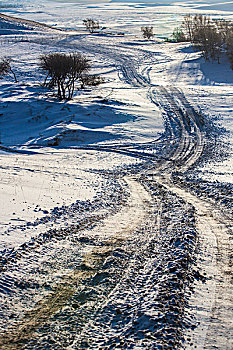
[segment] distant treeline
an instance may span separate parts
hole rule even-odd
[[[183,20],[181,28],[176,28],[173,34],[174,39],[177,41],[190,41],[193,45],[194,49],[201,51],[206,61],[207,60],[216,60],[220,63],[220,57],[222,53],[226,53],[228,55],[230,62],[232,70],[233,68],[233,22],[227,20],[221,19],[217,19],[213,20],[206,16],[202,15],[197,15],[193,16],[189,15],[186,15]]]

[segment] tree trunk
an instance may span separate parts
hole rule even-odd
[[[60,81],[57,82],[58,88],[58,96],[60,100],[62,100],[62,96],[61,91]]]
[[[13,74],[15,81],[16,84],[18,81],[14,72],[10,67],[10,72]]]
[[[63,99],[66,99],[66,90],[64,86],[63,82],[61,82],[62,96]]]
[[[45,78],[43,85],[44,86],[46,86],[46,83],[49,76],[49,72]]]
[[[71,88],[70,99],[72,99],[74,92],[74,79],[72,82]]]

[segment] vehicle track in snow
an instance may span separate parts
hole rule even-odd
[[[198,257],[198,268],[205,270],[203,264],[206,268],[205,274],[209,280],[208,287],[203,287],[203,282],[200,282],[193,297],[193,311],[197,318],[199,323],[196,330],[189,333],[191,341],[185,343],[185,349],[233,349],[233,274],[232,253],[233,249],[232,240],[232,220],[224,216],[219,209],[208,203],[192,195],[185,189],[181,189],[173,184],[170,177],[166,174],[165,178],[156,176],[154,177],[155,181],[171,191],[195,208],[195,215],[199,233],[200,249]],[[163,110],[167,111],[171,120],[177,124],[178,134],[178,145],[175,150],[170,152],[169,160],[162,160],[162,164],[155,169],[154,173],[164,172],[169,174],[175,170],[180,171],[185,171],[197,162],[201,156],[204,150],[206,136],[204,130],[204,117],[194,110],[181,90],[175,87],[159,87],[157,90],[157,99],[153,96],[156,90],[152,90],[152,99],[155,103],[159,103]],[[209,297],[213,302],[208,304]],[[198,305],[202,302],[204,305]]]
[[[121,78],[132,87],[147,89],[150,100],[162,109],[165,122],[165,132],[161,140],[166,146],[166,152],[159,158],[149,151],[144,152],[146,147],[156,147],[156,143],[142,144],[142,151],[131,146],[92,147],[100,151],[115,151],[150,160],[149,167],[140,171],[144,178],[127,176],[125,180],[130,190],[130,197],[127,205],[119,206],[119,211],[91,229],[86,230],[65,242],[66,246],[64,250],[58,249],[59,254],[48,268],[46,277],[53,276],[46,285],[40,286],[36,292],[43,290],[43,297],[30,308],[19,321],[15,321],[13,325],[0,339],[2,349],[44,349],[47,344],[53,349],[181,349],[183,341],[185,349],[218,349],[225,350],[232,349],[233,330],[232,325],[232,248],[229,236],[231,220],[224,217],[215,206],[189,193],[188,189],[179,187],[172,179],[171,174],[175,171],[183,172],[194,165],[201,157],[206,144],[205,120],[188,101],[180,88],[168,86],[157,86],[151,84],[149,73],[150,67],[139,73],[139,63],[145,52],[132,48],[127,51],[123,45],[110,49],[108,45],[99,45],[82,42],[78,43],[71,38],[71,42],[64,45],[104,56],[115,62]],[[65,267],[67,261],[72,266],[69,274]],[[37,276],[40,280],[43,273],[43,263]],[[194,319],[186,319],[190,309]],[[192,271],[195,259],[198,271]],[[67,254],[67,259],[62,260]]]
[[[61,270],[60,283],[51,284],[52,291],[45,296],[30,310],[25,313],[24,317],[5,333],[0,339],[0,349],[23,349],[25,345],[33,336],[36,331],[67,304],[75,293],[79,295],[83,292],[89,294],[85,290],[85,283],[89,282],[90,286],[89,291],[91,290],[94,295],[99,293],[94,304],[103,302],[109,292],[108,289],[102,291],[98,286],[103,277],[111,273],[103,266],[111,256],[114,260],[114,254],[125,255],[125,260],[129,259],[127,251],[131,245],[132,235],[138,228],[146,218],[149,212],[150,201],[150,197],[145,189],[136,181],[131,178],[124,178],[130,189],[130,196],[127,207],[123,207],[118,213],[105,219],[103,223],[98,225],[91,230],[82,233],[83,241],[87,243],[80,247],[80,243],[75,246],[75,241],[74,236],[70,243],[65,243],[71,251],[79,250],[79,262],[70,274],[64,274]],[[88,306],[79,317],[79,324],[84,323],[88,317]],[[90,305],[90,310],[91,314],[95,310],[95,306]],[[71,254],[71,259],[77,259],[77,256]],[[64,255],[60,254],[60,260],[64,259]],[[120,263],[124,266],[124,260]],[[30,349],[29,344],[25,348]],[[132,253],[134,247],[129,251]],[[78,301],[78,296],[76,295]]]
[[[186,343],[187,348],[210,349],[220,348],[228,350],[232,348],[233,330],[232,322],[233,308],[233,302],[232,298],[233,292],[232,282],[233,274],[232,267],[230,260],[232,250],[228,226],[231,225],[225,217],[225,224],[219,212],[216,218],[212,218],[212,212],[217,210],[216,208],[207,204],[203,201],[191,195],[184,189],[174,186],[170,178],[168,186],[161,176],[159,180],[155,177],[154,179],[180,197],[186,202],[192,204],[196,211],[197,226],[199,230],[200,250],[198,257],[202,256],[199,261],[199,268],[203,268],[209,258],[206,250],[206,240],[210,245],[209,250],[213,254],[212,258],[215,263],[210,269],[207,274],[211,284],[215,284],[217,288],[213,291],[212,297],[214,301],[209,307],[202,306],[203,310],[200,312],[201,307],[197,304],[205,299],[208,300],[208,293],[212,293],[204,286],[202,281],[198,286],[199,290],[194,294],[197,298],[194,304],[195,306],[193,311],[199,321],[201,326],[197,327],[197,331],[190,332],[192,341]],[[168,127],[171,135],[176,141],[168,152],[165,158],[158,160],[154,170],[150,173],[161,173],[170,174],[174,171],[185,171],[195,164],[201,157],[205,147],[206,138],[204,117],[192,107],[181,90],[175,87],[165,86],[150,87],[150,79],[141,76],[132,64],[127,64],[120,69],[126,82],[136,87],[146,87],[150,89],[150,97],[153,102],[160,105],[161,109],[165,112],[168,123]],[[200,344],[200,335],[202,332],[202,341]],[[217,273],[211,275],[215,269]],[[207,316],[203,316],[204,309]],[[209,238],[205,237],[207,231]],[[215,247],[214,241],[218,247]],[[223,266],[225,266],[225,272]]]
[[[232,238],[233,234],[232,229],[232,220],[224,216],[222,212],[212,204],[206,201],[200,199],[193,195],[186,189],[175,186],[168,178],[155,175],[154,177],[155,181],[174,193],[195,208],[195,212],[196,224],[199,235],[199,250],[197,258],[197,267],[206,278],[205,283],[201,281],[196,282],[195,291],[191,298],[189,307],[196,318],[196,327],[193,331],[189,331],[188,335],[191,340],[185,343],[185,349],[212,349],[221,349],[228,350],[233,348],[233,283],[233,274],[232,253],[233,249]]]
[[[191,207],[186,205],[172,194],[156,184],[151,178],[144,176],[138,179],[153,198],[149,219],[142,233],[136,232],[138,243],[137,250],[132,256],[120,281],[103,304],[76,338],[68,349],[136,349],[140,348],[151,349],[163,348],[174,349],[181,345],[183,329],[189,324],[189,320],[184,316],[184,309],[186,302],[185,294],[189,288],[191,278],[193,253],[195,249],[196,235]],[[167,223],[171,220],[172,224]]]

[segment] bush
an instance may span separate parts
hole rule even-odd
[[[96,21],[90,18],[86,18],[88,19],[83,20],[83,24],[84,24],[86,28],[90,33],[94,33],[94,31],[100,28],[99,21]]]
[[[172,36],[174,41],[177,42],[185,42],[186,40],[186,38],[181,28],[179,27],[178,27],[174,29]]]
[[[231,36],[230,34],[226,39],[227,54],[229,58],[232,71],[233,69],[233,32],[231,32]]]
[[[149,40],[150,39],[154,36],[153,29],[152,25],[151,27],[146,26],[144,27],[145,26],[141,27],[141,30],[143,37]]]
[[[57,86],[57,94],[60,100],[71,99],[73,96],[75,86],[75,82],[79,81],[81,85],[82,74],[87,74],[91,66],[89,60],[83,55],[79,53],[70,54],[54,53],[50,53],[52,54],[47,54],[40,57],[40,62],[39,67],[47,74],[43,85],[52,88]],[[48,78],[50,80],[47,82]]]
[[[80,79],[81,81],[81,87],[84,88],[86,86],[97,86],[104,82],[104,79],[102,77],[95,75],[89,75],[83,74]]]
[[[184,17],[182,26],[185,32],[186,39],[193,43],[194,48],[201,51],[205,59],[208,60],[210,59],[219,61],[221,52],[227,52],[229,58],[233,57],[233,48],[232,44],[233,40],[233,23],[229,21],[223,20],[211,20],[208,16],[198,15],[192,16],[188,15]]]
[[[3,61],[0,61],[0,78],[2,78],[2,77],[11,73],[12,73],[13,77],[14,75],[15,82],[17,82],[17,79],[15,74],[13,70],[12,71],[11,62],[12,61],[11,58],[6,58],[6,57],[1,60]]]

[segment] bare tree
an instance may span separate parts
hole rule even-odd
[[[83,24],[84,24],[86,28],[90,33],[95,33],[93,32],[100,28],[99,21],[94,20],[90,18],[85,19],[83,20]]]
[[[81,84],[82,75],[87,74],[91,66],[88,58],[83,55],[79,53],[68,54],[56,53],[49,54],[43,55],[40,58],[40,62],[39,67],[47,74],[43,85],[52,88],[57,86],[57,94],[60,100],[67,99],[71,99],[73,96],[75,85],[76,80]]]
[[[231,36],[232,34],[233,26],[232,22],[224,19],[215,19],[217,20],[213,20],[213,22],[221,36],[221,41],[225,43],[227,42],[227,39],[229,35]]]
[[[14,79],[16,83],[18,82],[15,74],[13,70],[12,69],[11,64],[12,60],[13,59],[9,58],[6,57],[1,60],[3,61],[0,61],[0,78],[11,73],[14,77]]]
[[[147,26],[143,26],[142,25],[141,30],[143,37],[149,40],[150,39],[154,36],[153,29],[152,25],[151,27]]]
[[[194,16],[188,15],[184,17],[182,25],[185,35],[193,44],[194,49],[200,50],[204,56],[205,60],[210,60],[208,59],[217,60],[220,64],[220,58],[221,54],[225,52],[228,56],[230,61],[231,67],[233,70],[233,22],[229,20],[219,19],[211,20],[209,17],[201,15],[196,15]]]
[[[185,30],[184,36],[185,35],[187,39],[187,41],[191,41],[192,43],[193,39],[193,33],[192,29],[193,24],[193,20],[190,14],[189,14],[185,16],[184,17],[182,24],[182,28]]]
[[[227,56],[228,55],[230,62],[231,68],[233,71],[233,29],[232,29],[228,32],[228,36],[226,38]]]
[[[210,58],[219,62],[221,50],[223,46],[224,42],[223,35],[220,30],[220,26],[216,25],[216,21],[212,21],[209,17],[201,15],[196,15],[192,17],[190,15],[185,17],[183,23],[183,27],[189,41],[190,39],[196,49],[201,51],[206,61],[210,59]]]

